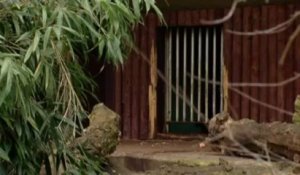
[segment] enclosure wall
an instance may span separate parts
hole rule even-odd
[[[296,10],[300,10],[300,4],[292,5],[272,5],[244,7],[238,8],[231,19],[224,24],[224,55],[225,65],[228,71],[229,82],[236,83],[274,83],[283,81],[291,77],[295,76],[294,72],[300,72],[300,36],[294,43],[283,66],[279,66],[278,62],[291,33],[295,30],[295,26],[299,24],[299,20],[292,24],[288,29],[277,34],[250,36],[240,36],[231,34],[230,31],[250,31],[261,30],[269,28],[288,19]],[[149,136],[149,99],[150,73],[150,62],[151,48],[160,46],[156,43],[157,35],[157,27],[162,25],[158,20],[154,14],[149,14],[145,19],[144,23],[136,27],[134,31],[135,35],[135,42],[141,52],[145,54],[147,61],[142,55],[132,52],[123,67],[106,69],[105,78],[105,103],[121,115],[122,135],[124,139],[147,139]],[[300,93],[300,79],[287,84],[271,87],[256,87],[258,86],[232,87],[229,88],[229,99],[228,104],[230,112],[235,119],[250,118],[260,122],[281,121],[291,121],[291,117],[290,113],[293,112],[293,104],[296,95]],[[172,11],[164,13],[166,23],[170,26],[199,26],[201,20],[212,20],[222,17],[227,14],[228,9],[206,9],[208,10],[186,11]],[[159,107],[162,102],[158,101],[158,110],[157,114],[158,126],[163,122],[163,117]],[[158,100],[162,92],[158,85],[157,90]]]

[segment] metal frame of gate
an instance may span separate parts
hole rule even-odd
[[[221,29],[217,39],[217,28],[193,27],[189,30],[192,34],[189,34],[190,39],[188,41],[187,31],[188,27],[184,27],[183,32],[183,36],[180,36],[179,28],[167,29],[165,33],[165,75],[168,81],[165,87],[165,113],[166,131],[168,132],[168,127],[169,123],[174,122],[183,123],[187,122],[202,123],[207,123],[210,117],[223,110],[223,77],[222,75],[224,62],[223,53],[223,33]],[[212,106],[209,106],[209,89],[212,85]],[[209,117],[209,107],[212,108],[213,115]],[[209,73],[211,66],[212,68],[212,79],[209,78]],[[221,55],[217,55],[217,44],[219,44],[220,51],[218,53]],[[180,77],[183,77],[183,84],[181,88]],[[209,65],[209,59],[213,59],[212,62],[213,66]],[[217,96],[216,90],[219,85],[219,96]],[[180,75],[179,69],[183,69],[183,75]],[[217,58],[221,59],[218,66],[217,63]],[[187,67],[190,66],[190,72],[192,73],[187,72]],[[219,102],[219,109],[217,109],[216,102]],[[203,106],[205,106],[204,113],[201,113]],[[217,75],[217,69],[220,69],[219,74],[221,75]],[[190,59],[190,65],[188,65],[187,59]],[[192,47],[187,48],[188,42],[192,42],[188,45]],[[183,49],[182,53],[180,55],[180,49]],[[203,75],[203,67],[205,70],[205,74]],[[203,90],[203,83],[205,84],[204,89],[206,90]],[[205,62],[205,66],[200,64]],[[219,76],[219,81],[215,78]],[[174,67],[174,59],[176,60]],[[171,82],[175,77],[175,81]],[[205,95],[201,93],[205,91]],[[197,51],[197,56],[194,55]],[[183,61],[178,61],[183,58]],[[195,90],[195,82],[196,83],[196,89]],[[175,102],[171,103],[173,99]],[[209,54],[210,51],[214,52]],[[201,104],[201,103],[205,103],[205,105]]]

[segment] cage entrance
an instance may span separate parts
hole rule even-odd
[[[158,48],[159,60],[164,60],[159,63],[158,67],[163,71],[167,81],[160,87],[163,92],[161,96],[162,105],[164,110],[161,110],[164,117],[164,122],[163,131],[173,133],[188,133],[199,132],[199,125],[207,122],[213,116],[223,110],[222,76],[223,58],[223,41],[222,26],[201,27],[172,27],[159,29]]]

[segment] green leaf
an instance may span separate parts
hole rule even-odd
[[[41,74],[42,68],[42,62],[39,62],[39,63],[36,68],[34,74],[34,80],[37,80],[40,74]]]
[[[59,27],[53,27],[53,30],[56,35],[57,40],[60,40],[61,38],[61,29],[63,28]]]
[[[78,18],[81,16],[76,13],[70,11],[66,11],[66,15],[63,16],[67,16],[69,20],[70,19],[71,19],[73,26],[74,24],[73,29],[77,29],[78,32],[81,31],[82,28],[80,27],[82,27],[80,23],[80,19]]]
[[[156,13],[159,18],[159,19],[165,21],[163,19],[163,15],[159,9],[155,6],[152,6],[152,7]]]
[[[149,12],[151,6],[152,5],[150,4],[154,2],[151,0],[146,0],[144,1],[146,5],[146,12]]]
[[[25,22],[24,19],[24,18],[21,14],[17,14],[18,17],[22,24],[23,23]]]
[[[7,126],[11,129],[13,129],[14,128],[12,122],[13,120],[9,117],[3,116],[2,114],[2,118]],[[1,174],[1,173],[0,172],[0,174]]]
[[[16,30],[16,34],[19,35],[20,35],[21,31],[20,27],[19,22],[16,18],[13,18],[13,22],[15,30]]]
[[[60,28],[63,24],[63,12],[61,8],[58,13],[57,17],[56,21],[57,20],[56,22],[58,23],[56,23]]]
[[[37,61],[39,61],[41,56],[41,53],[39,48],[35,50],[37,51],[34,53],[36,53],[36,57]]]
[[[27,117],[26,119],[30,124],[36,131],[39,131],[37,125],[35,121],[36,120],[31,117]]]
[[[80,2],[83,2],[81,4],[83,7],[88,13],[88,14],[93,15],[93,13],[92,9],[88,0],[84,0]]]
[[[0,39],[3,40],[5,40],[5,37],[1,35],[0,34]]]
[[[26,63],[31,56],[31,55],[33,51],[33,45],[30,45],[26,52],[24,59],[24,63]]]
[[[139,0],[132,0],[133,7],[135,15],[138,17],[142,16],[141,15],[140,10],[140,4]]]
[[[1,72],[4,72],[4,74],[1,73],[1,77],[0,80],[1,80],[3,75],[6,75],[6,82],[5,87],[3,91],[1,91],[0,96],[0,107],[3,104],[6,98],[10,93],[12,86],[13,78],[12,71],[8,68],[10,68],[10,65],[7,65],[10,64],[10,61],[7,61],[5,62],[6,64],[2,64],[2,67]],[[4,71],[5,69],[5,73]]]
[[[71,22],[67,13],[66,13],[62,16],[64,16],[64,20],[65,20],[68,26],[68,27],[72,27],[72,28],[75,26],[72,26]]]
[[[1,81],[3,77],[7,75],[9,70],[10,70],[11,65],[10,58],[7,57],[2,61],[1,66],[0,77],[0,81]]]
[[[43,6],[42,9],[42,21],[43,27],[46,27],[47,19],[47,12],[45,6]]]
[[[76,36],[81,38],[81,34],[80,34],[76,31],[73,29],[69,27],[62,26],[62,30],[63,29]]]
[[[54,29],[55,32],[57,36],[57,39],[60,40],[61,36],[61,29],[63,25],[63,13],[61,9],[58,13],[56,21],[56,25],[57,24],[55,28]]]
[[[100,38],[99,44],[98,45],[98,49],[99,57],[101,57],[102,56],[105,45],[105,40]]]
[[[126,7],[123,3],[121,3],[117,6],[118,10],[120,10],[122,13],[124,18],[125,18],[131,23],[132,23],[138,18],[128,9],[127,5]]]
[[[0,149],[0,159],[4,160],[8,162],[10,162],[10,159],[8,153],[1,148]]]
[[[99,34],[96,30],[90,23],[80,16],[79,17],[80,19],[89,30],[94,36],[94,37],[98,38]]]
[[[11,70],[9,70],[7,74],[7,78],[6,85],[4,91],[8,94],[11,90],[13,82],[13,78],[14,78]]]
[[[26,32],[22,34],[16,41],[17,43],[26,39],[28,39],[31,34],[31,32]]]
[[[21,55],[16,53],[6,53],[0,52],[0,58],[9,57],[21,57]]]
[[[18,121],[16,121],[14,125],[15,125],[15,129],[17,133],[17,136],[20,137],[21,137],[22,133],[22,129],[20,125],[20,122]],[[23,151],[21,149],[18,151]]]
[[[32,50],[35,51],[39,43],[41,34],[39,30],[37,32],[36,30],[35,36],[33,41],[33,45],[32,48],[33,46]]]
[[[50,35],[52,30],[52,27],[48,27],[46,30],[46,32],[45,32],[43,40],[44,40],[43,43],[43,50],[46,50],[47,46],[49,42]]]

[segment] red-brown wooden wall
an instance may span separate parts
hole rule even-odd
[[[292,5],[271,5],[247,7],[241,7],[237,9],[232,19],[224,24],[224,50],[225,64],[228,70],[230,82],[255,82],[266,83],[282,81],[290,77],[294,76],[294,72],[300,72],[300,36],[291,49],[283,67],[279,66],[278,61],[286,43],[290,35],[294,30],[296,25],[300,23],[298,19],[288,30],[278,34],[255,36],[254,37],[233,35],[227,32],[227,30],[246,31],[265,29],[273,26],[288,19],[295,10],[300,10],[300,4]],[[150,82],[150,67],[142,58],[139,54],[132,53],[124,66],[117,69],[119,70],[107,70],[106,86],[105,95],[106,93],[105,103],[121,115],[122,134],[124,139],[148,139],[149,123],[148,89]],[[229,90],[229,105],[232,116],[237,119],[244,118],[252,118],[259,122],[282,121],[291,121],[291,116],[282,113],[257,103],[255,103],[255,100],[292,112],[295,96],[300,93],[300,79],[285,86],[264,88],[258,87],[242,87],[237,89],[255,99],[251,100],[240,95],[234,91]],[[207,10],[165,12],[165,19],[169,26],[183,25],[190,26],[200,25],[200,19],[215,19],[221,17],[228,12],[228,9],[209,9]],[[143,53],[149,57],[152,43],[156,41],[156,29],[160,24],[154,14],[150,14],[145,19],[144,24],[138,26],[135,30],[135,40],[136,44]]]

